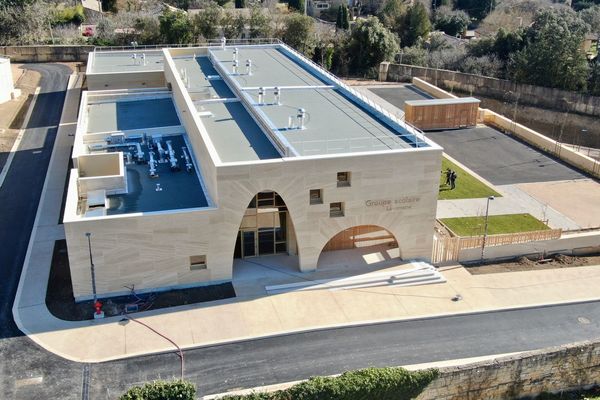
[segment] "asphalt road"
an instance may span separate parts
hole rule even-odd
[[[402,365],[527,350],[600,337],[600,302],[573,305],[399,322],[361,327],[334,329],[230,344],[185,351],[185,377],[196,384],[201,395],[243,387],[249,387],[301,379],[314,375],[325,375],[368,366]],[[43,350],[21,334],[13,322],[11,309],[56,131],[69,71],[65,67],[46,64],[27,66],[42,71],[42,94],[38,99],[28,131],[0,193],[0,342],[0,399],[114,399],[131,385],[150,380],[177,376],[179,372],[179,359],[175,352],[92,365],[69,362]],[[583,317],[590,323],[581,323],[577,317]]]
[[[404,101],[431,99],[433,98],[412,85],[405,85],[403,86],[397,86],[386,88],[369,88],[370,91],[402,110],[404,110]]]

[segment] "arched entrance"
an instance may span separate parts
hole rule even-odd
[[[236,240],[234,258],[246,258],[277,254],[296,254],[296,241],[292,223],[286,206],[283,200],[275,191],[263,191],[254,196],[250,202],[244,214]]]
[[[330,239],[323,249],[322,252],[337,250],[344,250],[358,248],[365,248],[375,246],[380,246],[385,245],[391,247],[398,247],[398,244],[392,233],[381,227],[374,225],[361,225],[343,230]]]

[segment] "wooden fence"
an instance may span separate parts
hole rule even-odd
[[[432,263],[437,264],[450,261],[458,261],[459,257],[460,251],[465,249],[482,247],[483,236],[471,237],[454,237],[442,236],[436,233],[434,237],[432,256]],[[515,244],[557,239],[561,237],[562,229],[551,229],[547,230],[497,235],[490,235],[486,237],[486,247]]]

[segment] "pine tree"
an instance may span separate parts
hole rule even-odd
[[[235,0],[235,8],[245,8],[246,4],[245,6],[245,0]]]
[[[337,15],[336,24],[336,28],[341,29],[343,29],[343,9],[342,5],[339,5]]]
[[[349,29],[349,16],[348,7],[345,5],[343,5],[342,8],[342,28],[345,30]]]

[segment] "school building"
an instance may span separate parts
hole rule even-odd
[[[157,290],[215,284],[232,280],[234,259],[283,255],[293,258],[299,272],[316,270],[321,253],[381,244],[397,247],[399,258],[429,260],[431,256],[442,149],[413,127],[391,115],[294,50],[281,43],[236,45],[223,43],[215,46],[153,50],[97,51],[90,54],[86,74],[87,90],[82,93],[64,219],[74,296],[79,301],[92,298],[90,255],[94,262],[97,292],[100,297],[127,293],[125,286],[135,285],[136,290]]]

